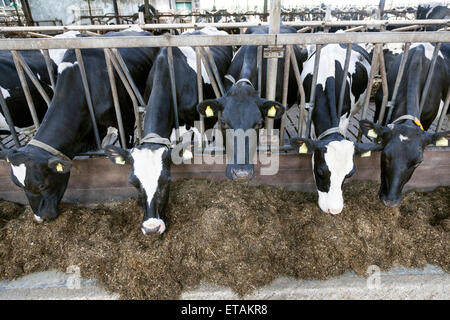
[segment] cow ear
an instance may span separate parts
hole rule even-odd
[[[316,145],[314,141],[315,140],[305,138],[297,137],[290,139],[290,144],[299,151],[297,152],[305,154],[308,153],[313,153],[316,149]]]
[[[108,145],[103,148],[107,157],[114,163],[120,165],[130,164],[131,162],[131,156],[129,151],[116,146],[110,145]]]
[[[197,105],[197,110],[199,114],[207,118],[213,117],[217,117],[219,112],[223,110],[223,107],[217,99],[212,99],[210,100],[206,100],[202,102]]]
[[[387,136],[391,134],[391,129],[387,127],[382,126],[378,124],[376,124],[368,120],[360,120],[359,122],[362,133],[366,136],[370,138],[376,138],[381,137],[384,139],[383,140],[388,137]]]
[[[273,101],[262,99],[262,103],[260,105],[260,109],[264,117],[266,117],[276,119],[280,119],[283,115],[285,111],[285,107],[281,104],[275,101]]]
[[[48,159],[48,167],[54,171],[55,173],[64,174],[69,173],[72,166],[72,162],[63,160],[61,158],[57,157],[53,157]]]
[[[26,163],[29,159],[29,158],[24,152],[18,151],[14,149],[4,149],[6,150],[2,150],[2,158],[14,165],[17,166]]]
[[[383,145],[372,143],[355,143],[355,153],[358,155],[362,155],[366,154],[371,151],[380,151],[384,149]]]
[[[450,138],[450,131],[445,131],[443,132],[431,133],[425,132],[425,136],[424,145],[425,146],[429,144],[436,144],[434,145],[439,146],[443,147],[448,146],[448,141]]]

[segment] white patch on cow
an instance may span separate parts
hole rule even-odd
[[[0,130],[5,130],[10,131],[9,127],[4,116],[0,113]]]
[[[140,25],[133,25],[129,28],[121,31],[122,32],[128,32],[132,31],[137,32],[144,32],[144,30],[143,29],[138,26]]]
[[[36,222],[41,223],[44,221],[42,218],[36,215],[34,215],[34,218]]]
[[[69,62],[62,62],[58,67],[58,74],[62,74],[67,68],[69,68],[73,67],[79,63],[77,62],[73,63]]]
[[[158,227],[159,227],[157,232],[160,234],[162,234],[166,229],[166,227],[164,221],[160,219],[154,218],[150,218],[143,222],[142,227],[142,231],[144,234],[145,235],[146,234],[145,229],[152,230],[157,228]]]
[[[54,62],[58,67],[62,62],[67,49],[50,49],[49,52],[50,57]],[[54,36],[53,38],[59,38],[63,39],[72,38],[78,37],[76,36],[80,34],[80,32],[76,31],[69,31],[62,34]]]
[[[219,30],[217,28],[209,26],[208,26],[201,29],[200,32],[206,35],[228,35],[227,31]]]
[[[3,95],[4,99],[6,99],[10,97],[11,96],[8,90],[0,86],[0,89]]]
[[[335,61],[338,61],[343,69],[345,64],[346,54],[346,49],[337,44],[329,44],[321,49],[320,61],[317,78],[317,85],[321,84],[323,88],[325,88],[326,80],[331,77],[335,78]],[[358,62],[362,64],[367,71],[368,75],[370,72],[370,64],[361,54],[356,51],[352,50],[348,72],[347,81],[351,88],[352,84],[352,80],[351,76],[356,72],[356,63]],[[311,56],[315,53],[316,46],[314,45],[308,47],[308,60],[303,65],[303,70],[301,76],[303,82],[308,74],[312,75],[314,71],[314,67],[315,55]],[[351,112],[353,115],[355,111],[354,109],[359,105],[359,101],[362,101],[365,94],[361,95],[359,100],[355,102],[355,98],[350,89],[351,108]]]
[[[401,142],[409,140],[409,138],[408,137],[401,134],[400,133],[399,138]]]
[[[164,146],[153,151],[148,149],[143,149],[141,150],[136,148],[131,151],[131,155],[134,161],[134,174],[139,180],[146,194],[148,204],[150,205],[158,186],[158,181],[162,171],[162,155],[166,149]]]
[[[348,130],[349,122],[350,118],[345,114],[341,116],[339,124],[339,129],[341,134],[345,136],[346,136],[347,128]]]
[[[383,45],[383,49],[387,49],[388,50],[393,54],[402,54],[404,49],[404,44],[402,43],[387,43]]]
[[[354,152],[355,150],[353,142],[346,140],[342,140],[340,141],[332,141],[327,146],[327,150],[325,153],[325,161],[331,174],[330,179],[330,188],[328,192],[324,192],[318,191],[319,197],[318,203],[321,210],[327,213],[336,214],[340,213],[342,211],[344,204],[341,186],[345,178],[352,170],[354,165],[353,160]]]
[[[429,43],[415,43],[410,46],[410,49],[412,49],[416,47],[423,46],[424,48],[425,57],[429,60],[431,61],[434,50],[435,47]],[[444,57],[441,51],[440,50],[438,56],[444,59]]]
[[[19,166],[15,166],[11,164],[11,166],[13,174],[23,187],[25,187],[26,168],[25,164],[20,164]]]

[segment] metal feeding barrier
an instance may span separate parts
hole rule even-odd
[[[175,119],[176,138],[179,139],[179,127],[176,90],[176,80],[174,74],[173,47],[191,46],[195,48],[197,76],[198,100],[203,101],[202,63],[209,78],[216,97],[224,96],[225,90],[216,65],[209,50],[210,46],[241,46],[246,45],[257,46],[258,90],[262,96],[262,70],[265,58],[268,65],[266,98],[274,100],[276,84],[277,64],[278,58],[274,56],[263,57],[267,47],[280,49],[285,57],[282,90],[282,104],[286,106],[287,100],[290,68],[292,68],[299,92],[299,109],[297,131],[298,136],[309,136],[311,129],[311,117],[314,106],[315,87],[322,47],[327,44],[347,44],[343,77],[346,77],[349,66],[352,46],[356,44],[369,43],[374,44],[373,55],[367,91],[362,108],[362,119],[367,119],[370,94],[376,74],[380,74],[384,94],[378,122],[381,123],[387,109],[387,119],[390,119],[411,43],[422,42],[436,43],[420,104],[422,109],[429,88],[440,46],[445,42],[450,42],[450,31],[410,32],[356,32],[362,28],[352,28],[342,33],[303,33],[309,29],[304,28],[293,34],[281,34],[277,33],[261,34],[222,35],[218,36],[206,35],[169,35],[149,37],[82,37],[78,38],[6,39],[0,40],[0,50],[7,50],[11,51],[22,87],[36,131],[40,125],[25,74],[49,106],[50,99],[19,52],[21,50],[42,50],[51,82],[52,88],[56,87],[48,49],[74,49],[77,59],[90,116],[92,122],[97,148],[101,150],[101,139],[96,121],[95,112],[82,55],[81,49],[103,49],[110,83],[120,142],[123,147],[127,146],[116,81],[120,80],[129,95],[133,105],[136,122],[137,142],[142,139],[142,111],[147,105],[137,87],[122,57],[117,49],[122,48],[153,47],[167,47],[169,70]],[[404,51],[391,101],[388,101],[387,80],[382,46],[387,43],[404,43]],[[316,45],[314,71],[310,98],[307,102],[301,78],[300,69],[294,54],[294,46],[305,46]],[[3,94],[0,92],[0,104],[16,147],[21,145]],[[287,150],[291,147],[284,144],[286,132],[286,113],[282,119],[280,131],[281,150]],[[442,128],[450,100],[450,89],[436,129]],[[343,81],[338,102],[338,111],[342,111],[345,80]],[[202,137],[205,130],[204,120],[201,116],[201,129]],[[437,25],[448,24],[449,20],[438,20]],[[371,22],[362,21],[359,26],[367,27]],[[345,21],[348,26],[355,27],[354,21]],[[271,129],[274,123],[266,122],[266,129]],[[174,25],[163,25],[167,29],[174,28]],[[425,25],[432,25],[429,20],[425,20]],[[278,24],[275,19],[270,28]],[[341,21],[330,25],[342,25]],[[275,69],[269,69],[270,65],[275,65]],[[82,26],[76,26],[85,30],[89,29]],[[58,27],[44,27],[48,30]],[[96,29],[102,26],[89,26]]]

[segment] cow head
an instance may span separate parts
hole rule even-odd
[[[387,206],[394,207],[399,205],[401,201],[401,196],[403,188],[410,179],[414,171],[420,164],[423,160],[423,151],[427,145],[437,143],[435,142],[444,137],[449,138],[449,132],[429,133],[424,131],[419,125],[402,123],[403,124],[392,124],[387,126],[382,126],[366,120],[360,120],[360,126],[363,133],[367,136],[371,130],[373,130],[371,135],[373,138],[373,131],[380,138],[383,149],[381,156],[381,183],[379,193],[380,200]]]
[[[104,148],[106,154],[111,161],[120,165],[131,164],[131,170],[128,181],[131,184],[136,187],[139,193],[139,200],[142,206],[144,212],[144,216],[141,229],[145,235],[157,232],[161,234],[165,231],[166,227],[164,220],[164,212],[168,200],[170,180],[171,150],[165,145],[154,143],[147,143],[135,147],[129,151],[115,146],[109,145]]]
[[[303,152],[313,152],[312,161],[313,173],[319,197],[318,204],[322,211],[333,214],[338,214],[342,212],[344,204],[342,192],[342,186],[345,180],[353,175],[356,170],[353,159],[355,154],[360,155],[370,151],[382,149],[379,145],[368,143],[356,143],[347,140],[337,133],[322,140],[315,140],[303,138],[295,138],[291,139],[291,145],[297,149],[302,148]]]
[[[236,133],[241,132],[245,135],[244,156],[238,152],[241,150],[237,137],[231,138],[226,134],[222,135],[226,138],[226,146],[227,154],[232,154],[234,159],[229,159],[229,163],[226,170],[226,176],[230,179],[245,182],[251,180],[254,175],[254,166],[251,161],[255,155],[256,149],[256,145],[250,145],[257,142],[249,138],[249,134],[252,129],[257,130],[263,128],[265,119],[267,117],[280,120],[286,108],[277,102],[260,98],[257,91],[253,87],[246,82],[238,82],[232,86],[225,96],[212,100],[206,100],[197,105],[197,109],[200,114],[206,117],[218,117],[220,111],[221,115],[218,120],[221,126],[222,130],[231,130]]]
[[[34,213],[35,220],[39,222],[54,220],[58,215],[58,205],[62,198],[67,187],[70,175],[70,171],[72,164],[70,161],[65,161],[52,155],[46,151],[36,148],[36,149],[24,151],[10,150],[4,150],[0,152],[1,157],[10,163],[11,167],[11,177],[13,182],[25,191],[26,196]]]

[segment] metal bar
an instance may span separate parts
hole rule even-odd
[[[125,74],[115,56],[111,53],[110,49],[104,49],[107,50],[113,66],[120,78],[132,101],[134,113],[135,114],[136,126],[138,134],[138,140],[139,142],[142,138],[142,132],[143,134],[139,110],[138,107],[138,101],[130,84],[129,83],[127,78]]]
[[[362,30],[366,28],[365,26],[359,26],[355,27],[344,30],[344,32],[356,32]]]
[[[208,35],[190,35],[143,37],[95,37],[73,38],[31,39],[4,39],[0,40],[0,50],[28,50],[51,49],[83,48],[119,48],[123,47],[132,48],[140,47],[187,46],[211,46],[218,45],[222,46],[233,45],[261,45],[276,46],[290,44],[294,44],[298,45],[305,44],[348,43],[371,43],[426,42],[450,42],[450,32],[444,31],[439,31],[435,32],[403,32],[395,33],[389,32],[341,33],[285,34],[269,34],[219,35],[212,36]]]
[[[112,49],[112,52],[119,63],[123,71],[137,98],[140,104],[145,107],[147,103],[144,100],[132,77],[125,62],[117,49]]]
[[[16,132],[15,129],[14,124],[11,117],[8,106],[7,105],[3,95],[3,93],[0,89],[0,103],[3,113],[4,116],[10,130],[11,134],[12,137],[17,148],[19,148],[21,145]]]
[[[39,128],[40,124],[33,101],[31,95],[29,87],[27,83],[26,78],[18,57],[18,52],[13,50],[11,52],[21,84],[23,90],[26,98],[27,102],[36,130]]]
[[[391,100],[388,104],[389,108],[388,113],[388,115],[386,119],[385,125],[389,123],[391,118],[394,107],[395,107],[396,99],[398,92],[398,91],[403,74],[408,57],[409,53],[409,49],[411,45],[411,43],[407,42],[409,43],[405,43],[404,54],[403,52],[402,58],[397,75]],[[381,123],[383,122],[378,122]]]
[[[209,48],[202,48],[208,57],[209,65],[216,80],[216,82],[220,90],[221,95],[222,97],[225,93],[225,91],[220,75],[215,62],[213,58]]]
[[[31,80],[34,85],[45,101],[48,107],[49,105],[50,107],[51,100],[41,85],[39,81],[19,52],[18,51],[16,56],[23,69]]]
[[[310,137],[311,125],[311,119],[315,104],[315,93],[320,61],[320,56],[322,44],[317,44],[316,47],[315,57],[314,70],[311,86],[309,104],[310,102],[310,109],[308,115],[307,125],[306,130],[306,137]]]
[[[83,60],[80,49],[75,49],[75,51],[77,59],[85,93],[86,100],[88,107],[90,115],[96,141],[96,142],[98,149],[101,149],[101,144],[100,137],[96,121],[94,109],[91,96],[87,77]]]
[[[262,94],[262,74],[263,60],[262,49],[263,51],[263,46],[258,46],[257,49],[257,67],[258,74],[257,76],[259,98]]]
[[[341,117],[344,99],[346,84],[347,84],[346,79],[347,81],[348,72],[351,56],[352,48],[352,44],[349,44],[347,47],[345,64],[344,65],[342,79],[339,97],[337,112],[338,119]]]
[[[394,29],[391,30],[391,32],[396,32],[407,31],[414,30],[420,27],[419,25],[410,25],[412,26],[407,26]]]
[[[303,124],[305,109],[306,101],[306,97],[300,73],[298,64],[295,55],[294,50],[291,50],[290,55],[290,60],[292,64],[294,73],[299,91],[300,99],[299,111],[300,110],[298,125],[298,135],[302,137],[303,128]]]
[[[287,110],[287,104],[288,86],[289,82],[290,66],[290,61],[292,46],[286,46],[285,51],[284,71],[283,78],[282,100],[282,105],[286,107]],[[284,143],[285,128],[286,122],[287,113],[285,112],[282,117],[280,129],[280,145],[283,145]]]
[[[382,101],[379,118],[377,124],[381,124],[384,117],[385,112],[387,103],[388,102],[389,94],[387,79],[387,78],[384,55],[382,50],[380,50],[379,55],[379,69],[382,81],[382,88],[383,94]]]
[[[422,112],[426,98],[426,97],[428,93],[436,63],[440,48],[442,44],[441,42],[437,42],[435,46],[432,58],[427,75],[427,77],[421,96],[418,115],[420,115]]]
[[[447,114],[448,109],[450,102],[450,86],[447,91],[447,95],[445,101],[438,124],[436,128],[436,132],[439,132],[441,129],[443,125],[444,120]],[[449,122],[448,120],[447,127],[449,127],[450,120]]]
[[[173,58],[173,52],[171,47],[167,47],[168,57],[168,62],[170,78],[171,88],[172,97],[173,103],[174,119],[175,127],[176,139],[177,143],[180,139],[179,128],[178,107],[176,89],[176,84],[174,67]]]
[[[207,74],[212,86],[214,91],[217,98],[221,97],[221,93],[218,86],[216,81],[215,80],[214,75],[211,69],[205,56],[206,54],[203,48],[200,48],[200,52],[201,54],[200,56]]]
[[[198,103],[201,103],[203,100],[203,85],[201,67],[201,54],[200,49],[199,47],[195,47],[196,59],[196,76],[198,95]],[[200,127],[199,129],[201,137],[201,143],[203,149],[204,147],[204,139],[203,139],[205,132],[205,125],[204,116],[200,115]]]
[[[53,91],[55,91],[56,87],[56,85],[53,68],[52,62],[50,57],[48,49],[47,49],[42,50],[42,51],[45,61],[51,84]]]

